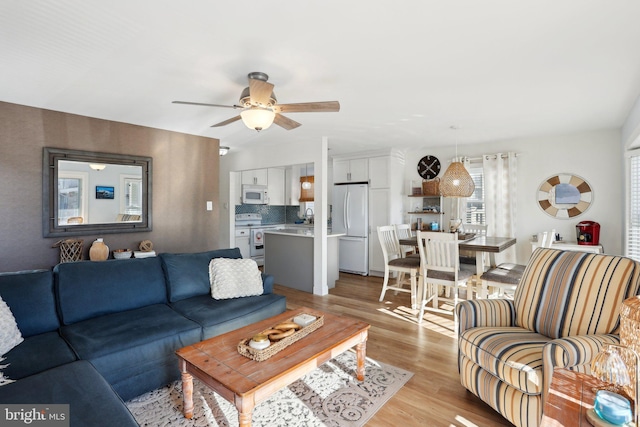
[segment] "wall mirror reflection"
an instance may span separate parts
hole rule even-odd
[[[540,207],[544,212],[553,217],[560,219],[566,219],[573,218],[580,215],[588,209],[592,203],[593,193],[590,185],[582,178],[576,175],[568,174],[558,174],[550,177],[541,183],[537,193],[537,200]]]
[[[45,237],[79,235],[91,232],[110,233],[151,231],[150,195],[151,191],[151,158],[147,157],[90,152],[49,148],[45,148],[44,154],[43,195],[43,224]]]

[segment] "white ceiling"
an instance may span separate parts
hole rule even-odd
[[[404,148],[459,144],[621,127],[640,92],[640,2],[636,0],[402,0],[307,0],[245,1],[195,0],[0,0],[0,101],[9,102],[216,138],[233,149],[245,149],[261,144],[317,140],[326,135],[333,153],[393,147]],[[251,70],[268,73],[280,103],[338,100],[342,104],[340,113],[292,113],[288,115],[303,125],[290,131],[274,126],[258,134],[237,122],[220,129],[209,127],[238,113],[230,109],[171,104],[172,100],[225,104],[235,104]]]

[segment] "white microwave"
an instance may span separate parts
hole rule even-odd
[[[268,199],[267,186],[263,185],[242,185],[242,204],[268,204]]]

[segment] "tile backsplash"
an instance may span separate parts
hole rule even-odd
[[[287,223],[292,224],[299,219],[300,207],[291,205],[291,206],[254,205],[251,204],[242,204],[238,205],[235,205],[235,214],[244,213],[258,213],[262,215],[262,224],[283,224]]]

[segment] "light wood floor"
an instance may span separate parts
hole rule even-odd
[[[427,313],[421,326],[417,324],[415,312],[410,309],[409,294],[388,291],[383,302],[378,301],[382,285],[382,278],[370,277],[341,273],[339,280],[327,296],[318,296],[281,286],[275,284],[275,293],[287,296],[287,309],[293,309],[304,306],[360,319],[371,324],[367,346],[367,356],[375,360],[393,365],[413,372],[414,376],[369,422],[366,426],[399,426],[406,427],[419,426],[455,427],[513,426],[508,421],[463,387],[460,383],[457,368],[457,343],[452,315]]]

